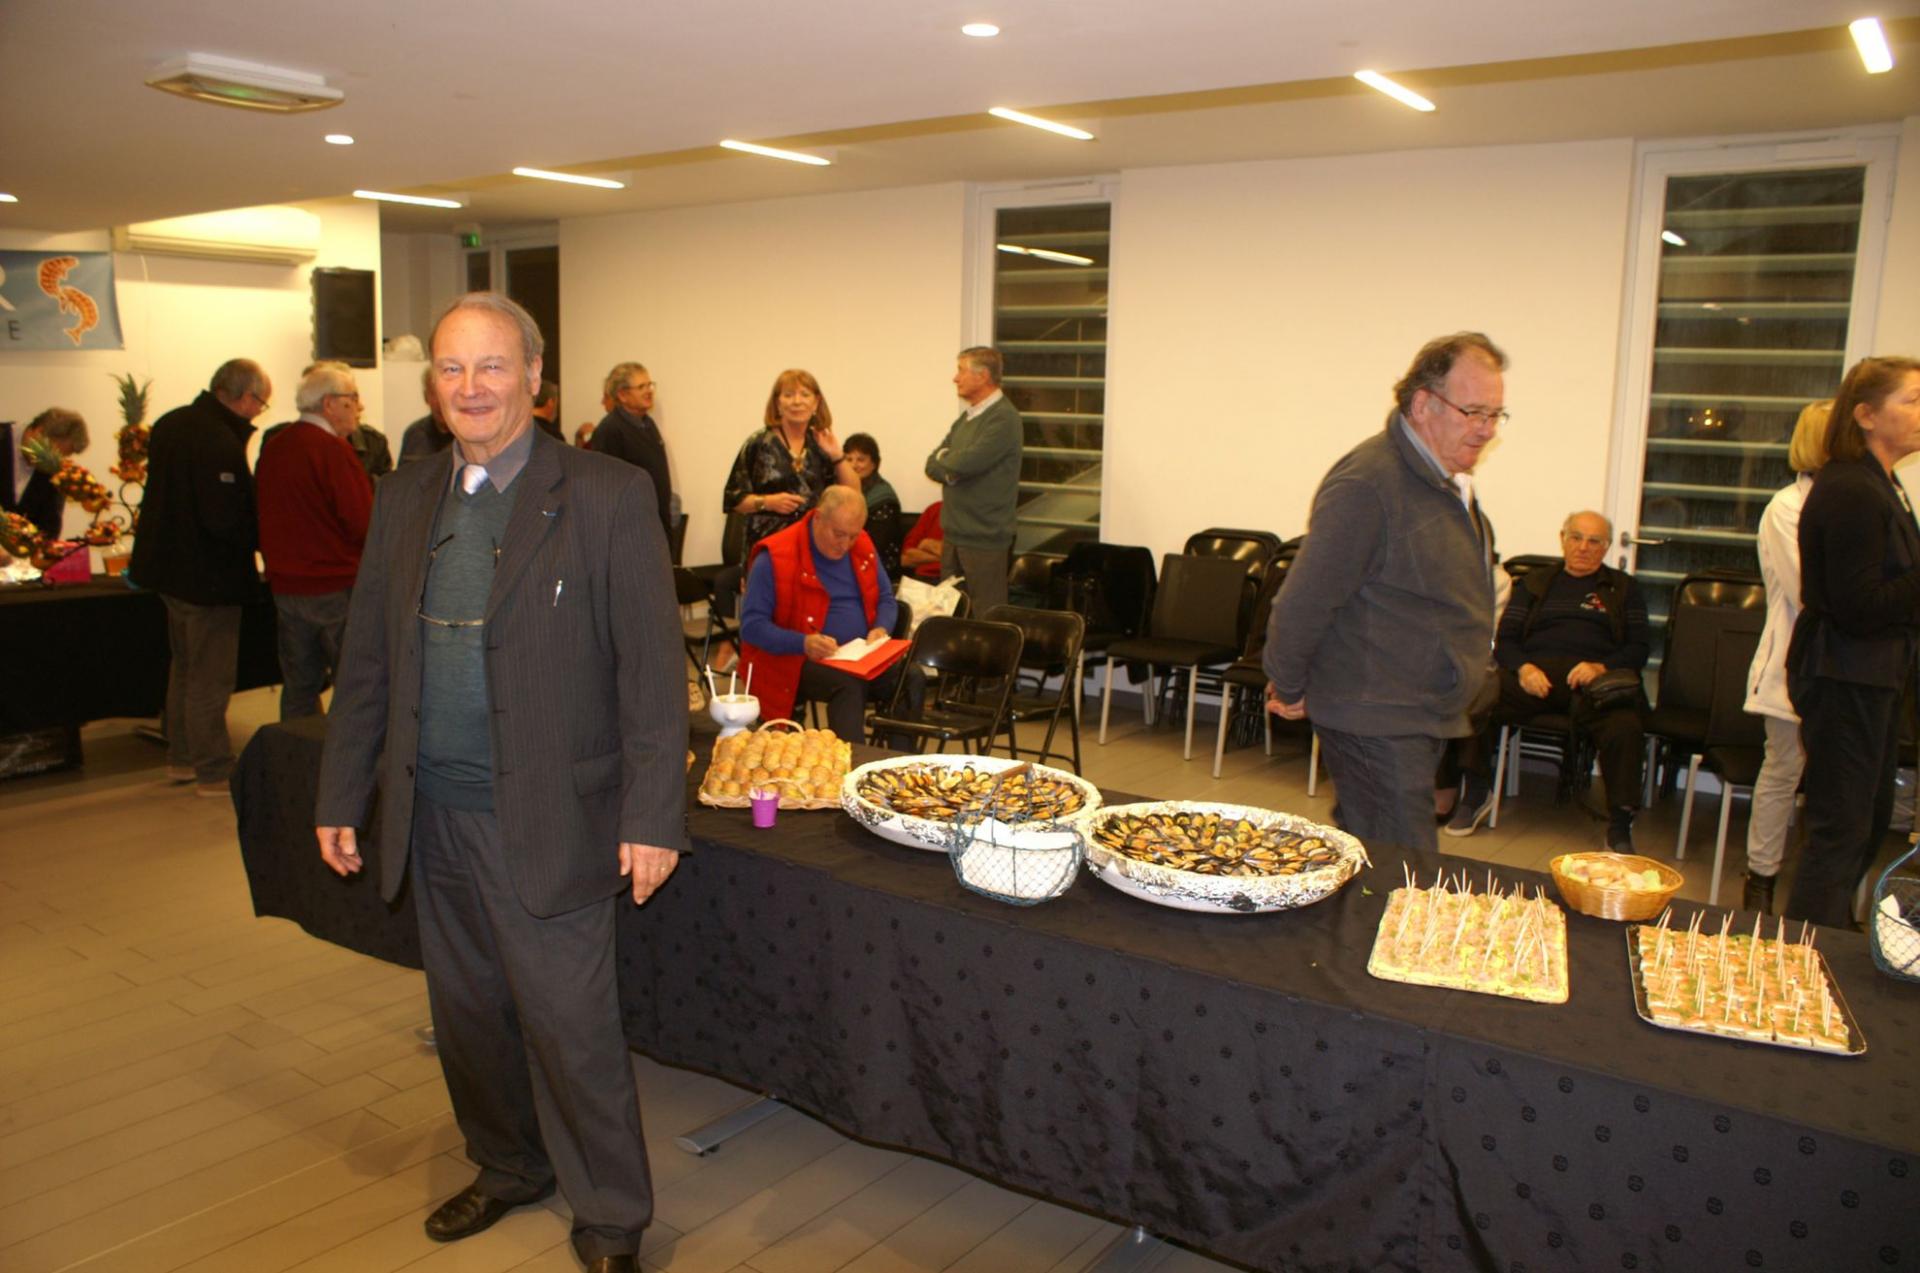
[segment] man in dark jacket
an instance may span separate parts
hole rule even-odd
[[[168,777],[178,782],[197,782],[200,795],[226,798],[233,757],[224,714],[235,682],[242,605],[261,587],[254,560],[257,539],[253,481],[246,462],[246,447],[255,427],[251,423],[267,406],[272,384],[257,362],[236,358],[220,365],[207,388],[193,402],[162,415],[152,429],[147,485],[129,571],[136,585],[159,592],[167,608],[171,656],[165,718],[169,749]]]
[[[413,461],[442,453],[451,445],[452,437],[434,388],[432,369],[430,365],[422,372],[422,393],[429,413],[408,425],[402,435],[399,464],[403,466]]]
[[[656,392],[656,385],[646,368],[635,361],[617,364],[605,378],[605,394],[615,404],[592,432],[588,445],[591,450],[618,458],[646,470],[653,482],[663,529],[672,541],[672,489],[667,454],[660,430],[650,415]]]
[[[42,441],[61,461],[84,451],[88,445],[88,427],[80,414],[59,408],[48,408],[16,434],[14,423],[0,423],[0,453],[10,458],[0,473],[0,510],[20,514],[51,540],[60,538],[66,498],[54,485],[51,473],[41,470],[27,454],[29,444]]]
[[[1639,672],[1649,659],[1650,643],[1647,604],[1635,578],[1603,564],[1612,536],[1608,518],[1591,511],[1572,514],[1561,529],[1563,564],[1533,569],[1518,579],[1498,625],[1494,653],[1499,669],[1500,696],[1492,717],[1494,725],[1520,724],[1543,712],[1566,713],[1597,750],[1609,813],[1606,846],[1615,852],[1632,852],[1631,824],[1640,803],[1644,741],[1640,699],[1636,692],[1625,701],[1597,707],[1583,691],[1609,671]],[[1446,829],[1450,836],[1470,835],[1491,807],[1493,773],[1484,737],[1462,748],[1467,787]]]

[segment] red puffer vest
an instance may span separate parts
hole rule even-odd
[[[747,573],[749,578],[760,554],[768,555],[774,572],[775,596],[773,621],[778,627],[802,634],[822,631],[831,599],[814,568],[811,527],[815,513],[810,511],[801,521],[758,542],[749,555]],[[791,717],[805,655],[776,655],[743,640],[742,668],[752,668],[754,691],[760,702],[760,719],[764,721]],[[879,596],[877,554],[868,536],[862,531],[848,553],[861,594],[867,630],[874,626]]]

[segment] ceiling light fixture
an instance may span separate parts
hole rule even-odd
[[[1677,233],[1670,230],[1662,230],[1661,239],[1666,243],[1675,247],[1687,247],[1687,240]]]
[[[1879,21],[1875,18],[1862,18],[1849,23],[1849,29],[1866,70],[1870,75],[1888,72],[1894,66],[1894,59]]]
[[[611,179],[526,167],[515,167],[512,171],[515,176],[607,189],[625,189],[625,183]]]
[[[196,52],[161,64],[145,81],[151,87],[198,101],[272,113],[291,113],[330,108],[344,100],[344,91],[328,86],[324,78],[315,74]]]
[[[349,146],[355,144],[355,139],[350,135],[342,133],[331,133],[325,135],[323,140],[328,144],[339,146]]]
[[[1000,28],[992,23],[982,22],[972,22],[962,26],[961,30],[964,35],[975,38],[991,38],[1000,34]]]
[[[464,202],[453,199],[408,195],[368,190],[356,190],[352,192],[354,197],[371,200],[440,208],[457,209],[465,206]]]
[[[18,203],[17,197],[9,193],[0,193],[0,203]]]
[[[989,114],[1002,119],[1051,132],[1077,140],[1089,141],[1094,139],[1094,135],[1081,129],[1003,107],[989,108]]]
[[[1077,266],[1090,266],[1095,263],[1093,258],[1041,248],[1034,248],[1008,243],[999,243],[995,245],[999,251],[1019,255],[1034,257]]]
[[[814,166],[829,166],[831,161],[821,156],[763,146],[752,143],[730,139],[723,139],[718,144],[722,147],[730,150]]]
[[[1354,78],[1384,94],[1418,111],[1431,112],[1436,109],[1433,102],[1377,72],[1370,70],[1362,70],[1354,73]]]

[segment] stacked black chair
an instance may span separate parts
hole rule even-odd
[[[892,745],[903,739],[913,740],[915,752],[924,751],[927,741],[938,739],[942,751],[953,741],[976,743],[975,754],[986,754],[1006,727],[1007,712],[1019,670],[1023,640],[1020,628],[1012,624],[933,615],[926,618],[916,631],[891,702],[869,720],[870,738],[877,745]],[[924,702],[914,707],[915,682],[930,688]]]
[[[1305,539],[1301,537],[1285,543],[1269,565],[1257,599],[1240,658],[1226,668],[1220,675],[1221,702],[1212,777],[1220,778],[1229,729],[1235,714],[1236,689],[1251,690],[1253,707],[1259,718],[1265,754],[1272,755],[1272,714],[1266,711],[1262,699],[1267,681],[1263,660],[1271,608]],[[1310,778],[1310,795],[1314,785]]]
[[[1010,604],[1037,609],[1057,609],[1054,582],[1054,571],[1066,559],[1064,554],[1041,552],[1028,552],[1015,555],[1009,567],[1008,590]]]
[[[1701,749],[1690,757],[1675,850],[1675,860],[1684,860],[1691,819],[1695,782],[1702,767],[1717,777],[1721,785],[1721,802],[1708,904],[1716,906],[1735,787],[1753,788],[1765,754],[1765,717],[1745,712],[1747,676],[1763,630],[1765,611],[1734,610],[1735,619],[1716,631],[1707,723]]]
[[[1017,688],[1008,705],[1009,754],[1016,757],[1026,753],[1043,763],[1054,754],[1051,749],[1063,711],[1069,723],[1073,772],[1081,774],[1080,729],[1076,689],[1086,621],[1075,612],[1002,605],[993,607],[985,616],[989,621],[1009,623],[1019,627],[1023,635],[1022,670],[1038,677],[1032,694]],[[1015,737],[1017,724],[1045,719],[1047,732],[1039,749],[1020,749]],[[1050,693],[1045,689],[1048,680],[1058,677],[1058,688]]]
[[[1498,727],[1493,795],[1494,799],[1488,825],[1496,829],[1503,799],[1517,795],[1520,760],[1529,752],[1557,761],[1560,775],[1556,789],[1556,804],[1568,800],[1590,767],[1591,758],[1567,713],[1542,712],[1517,723],[1500,720],[1497,709],[1492,724]],[[1517,589],[1530,570],[1560,566],[1564,559],[1554,555],[1520,554],[1506,560],[1501,564]],[[1495,616],[1497,629],[1500,616]]]
[[[1243,593],[1240,639],[1244,640],[1253,620],[1258,598],[1271,564],[1285,547],[1280,537],[1269,531],[1214,527],[1190,535],[1183,549],[1183,555],[1229,558],[1241,562],[1246,571]]]
[[[1113,641],[1142,634],[1146,628],[1157,584],[1154,557],[1145,547],[1083,542],[1074,546],[1054,570],[1051,579],[1053,590],[1049,608],[1072,609],[1087,622],[1082,655],[1099,658]],[[1076,705],[1084,678],[1084,673],[1076,675]]]
[[[1719,568],[1689,574],[1673,592],[1655,703],[1647,722],[1647,733],[1654,742],[1656,763],[1648,773],[1664,772],[1663,787],[1673,779],[1668,755],[1692,755],[1704,751],[1710,712],[1719,632],[1726,629],[1745,630],[1766,608],[1764,583],[1758,575]]]
[[[1122,661],[1144,664],[1148,672],[1142,707],[1149,726],[1154,722],[1155,670],[1184,671],[1188,677],[1184,757],[1191,759],[1194,706],[1200,669],[1229,663],[1241,653],[1243,598],[1246,570],[1244,563],[1230,557],[1166,555],[1146,635],[1119,639],[1108,645],[1102,701],[1100,743],[1106,742],[1115,664]]]

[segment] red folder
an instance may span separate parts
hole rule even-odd
[[[822,665],[868,680],[875,679],[905,656],[910,644],[906,639],[889,639],[874,647],[862,658],[856,661],[824,660]]]

